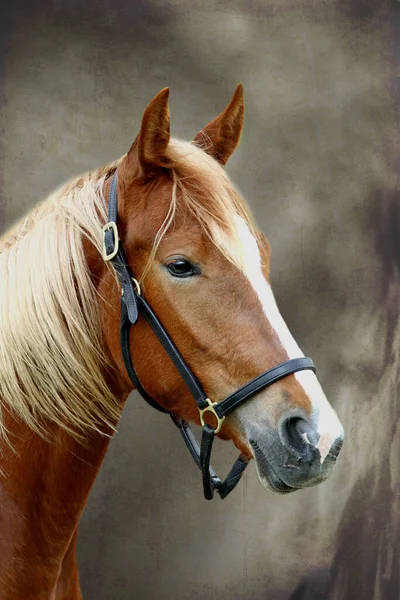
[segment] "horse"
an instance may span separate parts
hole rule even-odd
[[[344,434],[340,420],[324,394],[311,361],[304,356],[279,312],[270,284],[270,245],[257,228],[248,206],[223,168],[240,141],[244,118],[243,86],[238,85],[227,107],[194,137],[192,143],[170,138],[169,88],[162,89],[146,107],[138,134],[128,152],[114,162],[66,183],[3,236],[0,245],[1,300],[0,305],[0,597],[4,600],[76,600],[81,598],[76,551],[79,520],[129,394],[136,387],[149,402],[173,416],[204,475],[205,489],[221,491],[221,482],[208,464],[213,435],[233,442],[240,452],[240,470],[253,458],[261,485],[281,495],[323,482],[330,474],[340,452]],[[186,426],[187,422],[202,423],[206,438],[199,450]],[[223,414],[219,409],[228,398],[237,399]],[[225,481],[237,483],[238,471]]]

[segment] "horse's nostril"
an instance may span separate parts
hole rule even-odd
[[[319,437],[317,432],[313,428],[304,418],[291,416],[286,418],[281,421],[279,429],[279,434],[283,445],[293,453],[294,453],[299,460],[304,459],[312,460],[315,453],[315,448],[318,442]]]

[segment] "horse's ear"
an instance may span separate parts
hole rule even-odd
[[[164,167],[168,166],[168,161],[166,157],[166,151],[170,138],[170,114],[168,101],[169,95],[169,88],[164,88],[156,95],[148,105],[143,115],[140,131],[128,153],[128,159],[132,159],[139,164],[139,168],[142,173],[146,173],[153,170],[158,167]]]
[[[197,134],[194,140],[195,144],[199,146],[223,165],[226,163],[238,144],[243,126],[244,118],[244,97],[242,84],[239,84],[236,88],[232,98],[226,109]]]

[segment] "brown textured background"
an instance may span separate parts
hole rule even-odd
[[[251,467],[236,491],[226,501],[203,501],[198,473],[170,421],[147,407],[135,394],[130,399],[84,513],[80,531],[79,558],[85,600],[290,600],[396,600],[400,597],[399,564],[400,481],[399,374],[400,239],[398,123],[400,59],[400,3],[393,0],[246,0],[162,1],[150,0],[16,0],[0,6],[1,84],[1,229],[5,228],[61,182],[124,153],[137,133],[143,109],[152,96],[167,84],[171,88],[172,134],[188,139],[225,107],[236,84],[243,81],[246,95],[246,123],[241,145],[227,168],[252,207],[273,248],[272,281],[282,312],[305,353],[314,356],[325,391],[344,422],[347,438],[341,459],[332,479],[318,487],[280,498],[262,490]],[[217,443],[214,462],[223,471],[237,454],[229,444]]]

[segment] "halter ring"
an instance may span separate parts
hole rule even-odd
[[[204,399],[208,404],[208,406],[203,409],[199,409],[200,418],[200,422],[203,427],[205,424],[204,417],[204,413],[208,412],[212,413],[217,420],[217,427],[213,430],[216,435],[221,429],[224,419],[225,421],[225,416],[221,418],[220,418],[216,412],[214,407],[218,404],[217,402],[213,402],[208,398]]]
[[[141,287],[139,281],[133,277],[131,278],[136,288],[136,291],[137,295],[141,296]]]
[[[136,289],[136,293],[139,297],[141,294],[141,287],[139,281],[133,277],[131,279]],[[124,294],[124,291],[122,287],[121,289],[121,296],[125,295]]]

